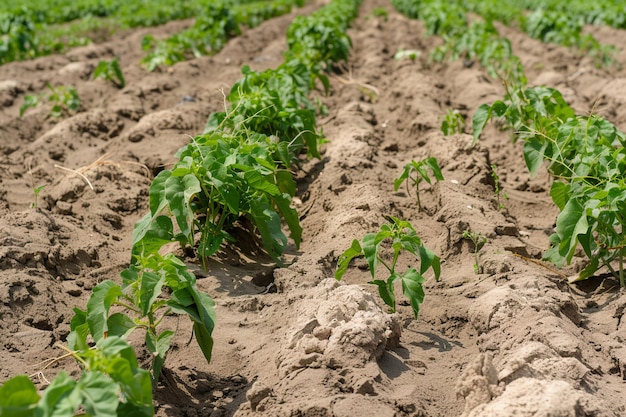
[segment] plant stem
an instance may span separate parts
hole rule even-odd
[[[624,248],[619,249],[619,284],[620,288],[624,288],[626,285],[624,282]]]

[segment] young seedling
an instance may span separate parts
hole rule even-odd
[[[454,134],[463,133],[465,125],[465,120],[461,114],[456,110],[451,108],[447,112],[443,121],[441,125],[441,130],[445,136],[449,136]]]
[[[43,184],[33,188],[34,196],[34,200],[31,204],[31,208],[37,208],[38,206],[38,197],[41,192],[45,187],[47,185]]]
[[[420,304],[424,301],[424,291],[422,285],[425,281],[423,274],[431,267],[438,281],[440,274],[440,258],[423,245],[414,228],[409,222],[390,216],[386,216],[387,224],[383,224],[377,233],[369,233],[364,236],[361,242],[355,239],[350,247],[339,257],[335,276],[338,281],[343,277],[352,259],[356,257],[365,256],[373,280],[368,283],[378,286],[379,293],[384,302],[389,306],[391,314],[396,311],[396,300],[394,288],[395,281],[401,280],[403,294],[409,299],[415,318],[417,319]],[[396,271],[397,262],[400,254],[406,251],[414,255],[420,262],[419,271],[412,267],[408,269],[403,273]],[[387,269],[388,276],[387,280],[376,279],[376,274],[381,264]],[[388,250],[393,252],[391,263],[385,261]]]
[[[421,51],[415,50],[405,50],[401,48],[394,54],[394,59],[396,60],[400,60],[408,58],[409,59],[413,62],[421,55]]]
[[[499,209],[504,209],[505,207],[501,199],[508,200],[509,197],[506,192],[500,188],[499,176],[497,172],[497,165],[492,163],[491,168],[492,170],[491,175],[494,181],[494,195],[496,198],[497,205]]]
[[[382,17],[386,22],[388,19],[388,12],[386,8],[382,7],[377,7],[372,10],[372,11],[369,16],[366,17],[368,20],[371,16],[376,17]]]
[[[469,228],[463,232],[463,238],[468,239],[473,243],[474,247],[474,259],[475,261],[473,266],[475,274],[479,273],[478,255],[478,251],[486,244],[487,238],[479,232],[472,232]]]
[[[94,79],[105,79],[110,81],[120,88],[124,88],[126,84],[118,61],[116,57],[111,61],[99,61],[98,65],[94,71],[93,76]]]
[[[431,184],[431,179],[426,168],[430,168],[436,180],[440,181],[444,180],[442,173],[437,161],[433,156],[419,161],[412,160],[409,164],[405,165],[403,172],[398,178],[394,180],[394,191],[398,191],[398,190],[402,183],[406,181],[407,193],[409,193],[409,183],[410,181],[415,187],[418,209],[420,212],[422,209],[419,191],[419,186],[422,181],[425,181],[429,184]]]
[[[132,265],[121,273],[122,279],[121,286],[109,280],[103,281],[94,288],[85,310],[74,308],[75,315],[71,321],[68,345],[71,350],[86,348],[88,334],[96,343],[114,336],[125,338],[136,330],[144,331],[145,335],[145,345],[152,355],[152,378],[155,386],[161,371],[174,334],[173,330],[163,328],[163,321],[167,316],[187,314],[193,323],[193,331],[199,346],[207,361],[210,362],[213,340],[211,335],[215,321],[214,302],[208,295],[197,290],[195,276],[188,271],[184,263],[171,254],[164,256],[152,254],[146,256],[134,252]],[[144,245],[141,250],[146,253],[148,248]],[[154,241],[158,240],[158,236],[153,236]],[[113,306],[119,311],[113,312]]]
[[[50,115],[57,118],[62,116],[65,110],[71,110],[75,111],[79,109],[80,105],[80,100],[76,91],[73,87],[67,86],[52,87],[50,84],[45,84],[50,91],[47,95],[47,100],[53,104]],[[20,108],[20,117],[22,117],[24,113],[28,108],[32,108],[38,106],[42,99],[46,98],[46,92],[38,96],[34,95],[28,95],[24,97],[24,102]]]

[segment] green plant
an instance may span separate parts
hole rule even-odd
[[[372,10],[372,12],[366,18],[367,20],[370,16],[377,17],[382,17],[386,22],[388,18],[388,12],[386,8],[382,7],[377,7]]]
[[[125,80],[123,75],[117,58],[112,59],[114,60],[108,61],[100,61],[94,71],[93,76],[94,79],[104,79],[108,80],[112,82],[120,88],[124,88],[126,84]]]
[[[494,116],[502,117],[507,125],[517,132],[517,138],[524,140],[524,157],[530,173],[534,175],[544,164],[555,179],[549,193],[560,212],[556,222],[556,230],[550,239],[551,247],[543,257],[560,266],[571,261],[579,244],[590,262],[579,274],[576,280],[591,278],[601,266],[605,266],[620,281],[620,285],[626,286],[624,267],[626,240],[626,220],[624,214],[626,210],[626,152],[626,135],[609,122],[596,115],[577,116],[557,90],[544,87],[520,88],[508,89],[504,100],[480,106],[473,117],[475,141],[478,137],[488,120]]]
[[[356,238],[350,247],[343,254],[339,256],[335,276],[338,281],[343,277],[352,259],[356,257],[364,256],[368,265],[372,279],[369,283],[377,286],[381,297],[392,313],[396,312],[396,301],[394,285],[397,280],[401,281],[403,294],[409,299],[415,318],[417,319],[420,304],[424,301],[424,291],[422,285],[425,281],[424,275],[431,267],[438,281],[440,274],[440,258],[423,245],[414,228],[409,222],[390,216],[386,216],[387,224],[382,224],[378,233],[367,233],[360,243]],[[395,270],[400,254],[405,251],[410,253],[420,260],[419,272],[416,268],[411,267],[402,273]],[[384,265],[389,277],[385,280],[375,279],[380,265]],[[392,252],[390,264],[388,255],[388,251]]]
[[[420,198],[419,184],[424,181],[431,185],[431,179],[427,170],[428,167],[437,181],[445,180],[437,161],[433,156],[419,161],[412,160],[409,164],[405,165],[404,169],[400,176],[394,180],[394,191],[397,191],[402,184],[406,181],[407,193],[409,193],[409,182],[413,184],[415,188],[417,199],[418,210],[421,211],[422,209]]]
[[[442,133],[447,136],[464,132],[465,120],[461,114],[457,110],[450,108],[446,113],[444,120],[442,121],[441,128]]]
[[[473,266],[475,274],[478,274],[480,271],[478,259],[478,251],[487,243],[487,238],[479,232],[472,232],[469,228],[463,232],[463,238],[468,239],[473,243],[474,247],[474,264]]]
[[[501,199],[501,198],[507,200],[509,198],[506,192],[501,189],[500,182],[500,178],[497,172],[497,165],[492,163],[491,168],[491,176],[494,182],[494,195],[496,198],[497,207],[500,209],[504,209],[505,207]]]
[[[113,336],[124,338],[137,329],[145,331],[145,343],[152,356],[152,378],[156,382],[163,366],[174,332],[170,329],[161,329],[163,320],[172,314],[187,314],[194,324],[193,329],[195,337],[206,359],[210,362],[213,341],[211,336],[215,321],[214,302],[205,294],[197,290],[195,276],[188,271],[184,263],[171,254],[164,256],[149,252],[148,242],[134,250],[133,263],[122,274],[122,286],[109,280],[101,282],[94,288],[85,310],[75,308],[68,338],[69,349],[88,349],[88,335],[97,343]],[[152,236],[154,241],[158,241],[157,236]],[[113,312],[111,307],[116,307],[117,311]]]
[[[48,93],[43,93],[39,96],[33,95],[26,95],[24,98],[24,102],[20,108],[20,117],[22,117],[25,111],[29,108],[38,106],[42,99],[46,98],[49,102],[53,103],[50,113],[51,116],[56,117],[61,117],[65,111],[70,110],[77,111],[80,106],[80,100],[77,92],[73,87],[67,86],[61,86],[54,88],[50,84],[46,84],[46,87],[51,91]]]
[[[401,48],[397,50],[397,51],[394,55],[394,59],[396,60],[400,60],[408,58],[409,59],[413,62],[421,55],[421,51],[417,50],[405,50]]]
[[[0,386],[0,415],[15,417],[59,417],[86,416],[99,417],[124,416],[151,417],[155,411],[152,401],[152,388],[149,372],[139,367],[134,350],[124,339],[114,336],[100,339],[93,347],[85,344],[82,348],[70,351],[63,357],[73,357],[82,369],[81,377],[77,380],[72,379],[65,371],[61,371],[47,387],[40,394],[28,377],[24,375],[15,376]]]
[[[46,185],[44,184],[33,188],[34,196],[34,200],[31,204],[31,208],[37,208],[38,204],[38,197],[41,192],[45,187]]]

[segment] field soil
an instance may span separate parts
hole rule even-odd
[[[299,190],[296,202],[304,231],[301,248],[289,247],[285,266],[278,268],[245,236],[240,247],[227,247],[204,268],[194,259],[185,259],[198,277],[198,287],[215,299],[218,319],[212,363],[207,364],[192,336],[191,325],[185,318],[172,318],[168,324],[177,331],[155,397],[158,417],[234,416],[368,417],[626,416],[626,295],[607,273],[577,285],[567,282],[585,263],[577,256],[571,266],[558,270],[540,261],[559,213],[549,197],[550,177],[544,172],[530,178],[518,143],[492,123],[474,147],[470,134],[444,136],[439,129],[444,113],[453,107],[469,120],[477,107],[503,97],[505,89],[474,61],[462,60],[443,65],[428,62],[428,52],[441,41],[426,36],[423,23],[402,17],[384,0],[365,0],[349,34],[354,42],[349,62],[333,76],[331,94],[314,93],[329,111],[318,120],[328,140],[321,159],[308,161],[298,173]],[[224,109],[224,95],[240,76],[243,63],[260,70],[281,64],[286,28],[297,14],[310,13],[318,6],[310,6],[257,27],[230,41],[222,52],[150,73],[139,67],[141,38],[149,33],[161,38],[187,25],[189,21],[119,34],[106,43],[73,49],[65,54],[0,66],[0,383],[18,374],[28,374],[42,388],[63,368],[78,376],[79,370],[70,360],[48,361],[61,355],[74,307],[85,308],[91,289],[104,279],[116,280],[129,263],[132,226],[148,211],[148,188],[154,175],[175,161],[175,151],[201,132],[209,114]],[[397,314],[389,315],[362,260],[355,261],[340,284],[333,279],[338,257],[355,239],[377,230],[387,214],[411,221],[426,246],[442,257],[441,280],[427,274],[425,301],[416,320],[402,295]],[[626,73],[618,66],[598,70],[591,59],[566,48],[541,43],[512,28],[499,27],[523,62],[531,85],[556,87],[581,115],[596,111],[626,131]],[[25,95],[45,92],[45,84],[75,86],[81,99],[81,110],[58,119],[50,116],[48,103],[17,116]],[[417,209],[415,189],[393,191],[393,182],[407,162],[432,156],[440,162],[445,180],[420,186],[422,209]],[[122,90],[106,80],[91,80],[97,61],[118,57],[128,84]],[[605,28],[587,28],[603,42],[623,45],[626,32]],[[415,61],[392,59],[399,48],[421,51]],[[487,242],[478,249],[462,234],[467,230],[483,235]],[[389,18],[372,16],[374,7],[386,7]],[[413,265],[411,257],[400,257],[401,268]],[[499,180],[499,202],[492,167],[495,163]],[[618,64],[626,65],[624,52],[618,53]],[[45,185],[38,197],[32,190]]]

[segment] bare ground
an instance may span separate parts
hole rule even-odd
[[[216,299],[218,320],[213,361],[207,365],[191,336],[191,326],[181,318],[170,322],[178,330],[156,397],[158,416],[618,416],[626,414],[626,326],[621,321],[626,298],[614,280],[603,276],[579,285],[568,285],[566,279],[585,263],[581,258],[562,272],[536,261],[547,247],[557,212],[548,195],[550,180],[545,173],[529,178],[519,144],[512,143],[510,133],[489,127],[479,145],[472,147],[470,135],[443,136],[438,126],[450,106],[469,118],[478,105],[503,97],[504,88],[475,63],[431,64],[426,57],[438,40],[425,37],[423,25],[397,14],[384,0],[366,0],[350,34],[354,44],[347,70],[333,79],[331,96],[319,96],[330,112],[319,121],[329,141],[320,160],[309,161],[299,175],[299,210],[304,231],[303,246],[288,253],[289,267],[279,268],[247,249],[227,248],[204,270],[191,264],[199,277],[198,286]],[[103,279],[116,279],[128,263],[132,226],[147,211],[147,191],[153,174],[174,160],[175,151],[201,130],[209,113],[223,109],[223,94],[239,77],[242,63],[261,70],[281,63],[285,30],[295,14],[272,20],[232,41],[217,55],[187,62],[150,74],[138,67],[141,37],[148,32],[163,36],[188,23],[178,21],[157,29],[132,31],[103,44],[76,49],[66,54],[0,66],[0,240],[0,268],[0,382],[20,373],[32,374],[41,387],[61,368],[76,369],[66,361],[44,370],[41,361],[62,354],[54,345],[67,336],[73,306],[84,308],[92,287]],[[411,221],[426,245],[443,258],[441,281],[429,277],[418,321],[404,301],[395,315],[386,314],[363,262],[356,262],[340,285],[332,279],[338,255],[355,239],[378,228],[388,214]],[[592,60],[560,47],[539,43],[512,28],[500,28],[524,63],[531,85],[556,86],[579,113],[597,112],[626,130],[626,75],[622,69],[595,69]],[[58,120],[50,117],[47,105],[28,111],[21,120],[17,115],[25,94],[43,92],[46,82],[76,86],[82,101],[81,111]],[[421,188],[423,211],[418,211],[414,192],[393,191],[393,182],[407,162],[434,155],[442,167],[445,181]],[[90,80],[97,61],[119,56],[128,85],[121,91],[108,82]],[[479,274],[474,273],[474,246],[461,235],[469,229],[489,239],[478,252]],[[603,42],[619,44],[625,32],[606,28],[590,28]],[[500,210],[495,198],[491,164],[497,164],[502,190],[509,196]],[[398,48],[422,50],[417,61],[392,59]],[[389,9],[389,19],[371,17],[371,10],[378,5]],[[33,188],[46,184],[33,209]],[[625,65],[624,52],[617,59]]]

